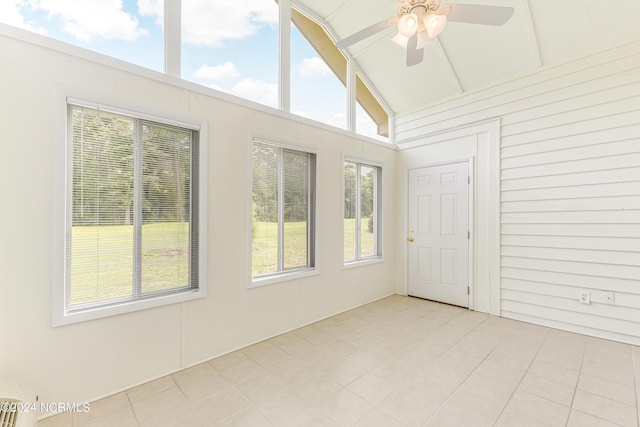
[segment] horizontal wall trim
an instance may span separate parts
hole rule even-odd
[[[501,265],[504,267],[518,268],[531,271],[531,272],[542,271],[577,274],[605,278],[615,278],[632,280],[636,280],[640,275],[640,267],[630,266],[611,265],[598,263],[594,263],[570,261],[564,261],[549,259],[539,259],[505,256],[501,256]]]
[[[565,248],[557,248],[540,246],[536,247],[526,246],[517,246],[503,245],[501,254],[505,256],[544,260],[557,260],[583,262],[606,265],[617,265],[636,266],[640,267],[640,254],[636,251],[604,250]]]
[[[640,254],[640,243],[637,238],[629,237],[616,238],[604,237],[570,236],[523,235],[515,234],[507,234],[503,233],[501,237],[501,245],[506,246],[539,247],[548,248],[557,248],[580,249],[611,251],[636,252]]]
[[[548,152],[592,145],[607,143],[613,141],[620,141],[629,139],[629,135],[640,135],[640,124],[635,123],[625,126],[619,126],[614,128],[608,127],[588,133],[582,133],[578,135],[570,135],[562,137],[553,137],[544,141],[529,142],[502,148],[501,153],[502,158],[510,158],[525,155],[536,154],[542,152]]]
[[[617,292],[623,292],[633,294],[638,293],[637,280],[585,275],[580,273],[567,273],[550,271],[530,270],[519,268],[504,267],[504,265],[501,270],[501,277],[510,279],[534,281],[548,283],[552,285],[567,285],[593,289],[608,289]]]
[[[566,177],[562,185],[558,185],[558,180],[552,177],[530,178],[520,180],[502,181],[501,201],[518,201],[533,200],[585,198],[615,196],[633,196],[637,194],[638,188],[638,183],[630,177],[621,176],[619,182],[612,179],[607,183],[599,183],[598,175],[585,173],[581,176],[573,175]],[[570,184],[580,177],[585,177],[583,184]],[[610,172],[614,176],[619,171],[614,170],[600,171],[606,173]],[[636,173],[630,169],[629,173]]]
[[[541,212],[569,212],[592,211],[609,211],[629,209],[636,210],[640,210],[640,194],[636,195],[620,196],[606,196],[586,198],[578,198],[568,199],[564,198],[529,201],[513,201],[501,202],[501,213],[516,212],[524,212],[528,213]],[[638,222],[640,225],[640,217]]]

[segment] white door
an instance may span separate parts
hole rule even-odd
[[[408,262],[408,295],[465,307],[469,305],[469,162],[429,167],[409,171],[409,197]]]

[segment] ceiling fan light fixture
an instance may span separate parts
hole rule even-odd
[[[418,29],[420,23],[417,15],[412,13],[408,13],[410,14],[403,15],[400,19],[398,23],[398,30],[402,35],[406,37],[410,37],[416,33]]]
[[[392,39],[393,42],[400,47],[404,49],[406,49],[408,44],[409,37],[402,35],[399,31]]]
[[[423,20],[424,25],[427,30],[428,34],[430,38],[436,38],[442,31],[446,25],[447,19],[445,15],[427,14]]]
[[[418,38],[417,40],[417,44],[416,49],[421,49],[425,47],[431,40],[429,36],[427,31],[424,30],[417,33]]]

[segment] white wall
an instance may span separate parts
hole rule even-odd
[[[640,345],[640,167],[640,40],[620,47],[475,92],[397,117],[397,138],[400,146],[418,146],[430,138],[478,121],[500,118],[501,122],[500,165],[501,183],[501,316]],[[428,146],[412,149],[421,151],[420,160],[426,163],[442,154]],[[579,292],[590,292],[592,305],[578,303]],[[607,302],[605,291],[614,292],[614,302]],[[453,146],[448,148],[449,156],[457,149]],[[399,167],[400,179],[406,172]]]
[[[395,239],[384,239],[384,262],[351,269],[342,269],[342,155],[354,156],[383,164],[385,195],[395,186],[395,150],[265,108],[252,108],[245,102],[230,102],[205,89],[53,41],[3,27],[6,34],[0,36],[1,127],[0,158],[0,331],[0,377],[13,376],[31,383],[44,402],[79,401],[100,397],[393,293],[395,285]],[[53,187],[55,138],[61,137],[60,94],[67,90],[102,97],[117,105],[132,106],[154,115],[183,117],[191,121],[208,123],[209,158],[208,179],[209,222],[208,245],[208,298],[57,328],[51,326],[54,251],[53,231],[62,225],[53,220]],[[250,231],[248,162],[250,134],[317,150],[318,196],[317,234],[318,244],[317,262],[320,275],[252,289],[247,288],[250,271],[248,256]],[[384,233],[391,235],[395,217],[392,197],[384,197]]]

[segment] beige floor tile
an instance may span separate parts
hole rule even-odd
[[[395,418],[410,426],[422,426],[440,407],[446,400],[449,395],[435,388],[431,390],[415,385],[411,385],[400,389],[396,391],[379,405],[380,408]]]
[[[208,426],[212,426],[227,418],[237,414],[250,407],[249,401],[239,392],[235,390],[230,389],[217,394],[200,401],[194,406],[201,420]]]
[[[243,361],[250,360],[242,351],[235,351],[208,361],[215,369],[221,370],[229,367]]]
[[[141,385],[127,390],[127,394],[131,402],[137,401],[164,391],[177,386],[173,380],[171,376],[167,376]]]
[[[575,390],[575,388],[534,374],[528,373],[523,379],[519,386],[520,389],[555,402],[567,407],[571,406]]]
[[[497,338],[487,335],[475,332],[471,332],[453,347],[453,349],[461,351],[483,359],[499,344],[500,340]]]
[[[638,426],[638,416],[636,407],[622,403],[580,390],[577,390],[573,404],[573,409],[604,419],[622,426]]]
[[[634,406],[636,405],[636,393],[634,387],[629,386],[586,374],[581,374],[578,383],[578,389],[629,405]]]
[[[120,409],[121,408],[125,408],[130,406],[130,402],[126,392],[122,392],[90,403],[90,408],[88,413],[94,416]]]
[[[162,417],[158,417],[154,418],[148,423],[141,424],[142,427],[183,427],[187,426],[192,427],[208,427],[199,417],[195,410],[190,409],[186,411],[177,411],[171,412]]]
[[[601,364],[626,363],[633,364],[633,346],[626,344],[595,338],[588,338],[585,354],[585,360],[589,360]]]
[[[358,350],[360,348],[355,344],[344,339],[338,338],[322,346],[325,349],[327,349],[339,357],[344,358]]]
[[[633,366],[632,362],[612,364],[604,364],[592,361],[585,360],[582,366],[581,373],[587,374],[593,376],[633,387],[635,382]]]
[[[62,413],[57,415],[38,421],[37,426],[40,427],[68,427],[72,425],[72,413]]]
[[[529,369],[529,373],[561,383],[568,386],[575,387],[578,381],[580,371],[565,368],[555,365],[537,360],[535,360]]]
[[[317,344],[314,344],[301,337],[290,332],[284,335],[272,339],[271,342],[282,350],[291,355],[297,356],[302,355],[308,354],[314,351],[318,346]],[[285,337],[285,338],[278,340],[281,337]]]
[[[536,357],[536,360],[569,369],[576,370],[580,370],[584,354],[584,345],[576,344],[567,344],[559,342],[555,342],[547,340],[540,349]]]
[[[336,392],[342,388],[342,386],[324,374],[313,371],[302,372],[297,378],[295,378],[287,385],[297,392],[303,397],[311,401],[319,401]]]
[[[386,361],[391,357],[392,353],[388,351],[384,351],[376,349],[370,349],[360,348],[346,357],[346,359],[368,370],[372,370],[379,366]]]
[[[187,369],[172,375],[173,379],[184,394],[190,401],[195,402],[207,397],[221,392],[229,388],[231,385],[215,368],[208,363],[204,363]]]
[[[516,389],[517,384],[504,382],[501,379],[486,377],[473,372],[461,386],[459,390],[469,392],[482,397],[490,399],[503,404],[504,407]]]
[[[177,414],[185,413],[192,410],[192,406],[179,388],[173,388],[132,403],[134,411],[140,425],[144,427],[148,426],[152,427],[161,421],[171,419]]]
[[[518,389],[505,408],[497,423],[498,426],[514,426],[513,422],[531,422],[532,425],[564,426],[568,419],[570,408],[527,392]]]
[[[292,333],[303,338],[311,343],[321,346],[330,342],[337,338],[336,336],[324,330],[313,325],[309,325],[299,329],[292,331]]]
[[[352,426],[357,427],[407,427],[407,424],[404,423],[387,413],[381,409],[376,407],[369,412],[365,415]]]
[[[268,420],[260,411],[253,407],[249,407],[241,412],[226,419],[215,425],[217,427],[277,427]]]
[[[124,406],[108,412],[103,412],[98,414],[89,412],[87,413],[73,413],[73,427],[138,427],[138,422],[130,406]]]
[[[318,407],[322,412],[341,426],[350,426],[361,418],[373,408],[373,405],[348,389],[343,388],[319,402]]]
[[[505,403],[499,403],[494,400],[482,397],[466,391],[458,391],[428,420],[425,426],[430,427],[488,426],[493,426],[504,407]]]
[[[246,359],[230,365],[224,366],[220,366],[216,369],[230,384],[238,384],[263,375],[267,372],[266,370],[251,359]]]
[[[366,373],[366,369],[347,360],[340,360],[325,368],[322,372],[340,385],[345,386]]]
[[[594,416],[576,410],[572,410],[570,414],[569,420],[566,427],[617,427],[618,425]]]
[[[263,342],[254,345],[242,350],[243,353],[260,365],[266,368],[272,368],[277,366],[281,366],[287,363],[291,356],[283,350],[276,346],[268,342]]]
[[[265,374],[265,375],[251,379],[238,385],[237,387],[250,401],[255,402],[268,397],[281,390],[287,388],[288,384],[280,378],[271,374]]]
[[[380,403],[392,394],[398,387],[386,380],[372,373],[367,373],[354,381],[347,386],[347,388],[372,404],[376,405]]]
[[[231,426],[266,427],[348,426],[365,427],[485,426],[514,427],[541,426],[583,427],[619,425],[637,427],[640,416],[640,348],[469,311],[414,298],[393,296],[313,324],[92,403],[90,414],[63,414],[38,422],[39,427],[117,426],[122,427],[227,427]]]
[[[299,394],[292,390],[288,389],[282,389],[260,399],[254,406],[274,425],[280,427],[297,427],[311,425],[326,426],[336,426],[337,424],[329,418],[318,408],[310,402],[302,398]]]
[[[526,373],[529,366],[528,362],[519,359],[515,359],[507,356],[494,354],[492,353],[486,358],[474,372],[474,373],[491,378],[498,379],[505,383],[515,385],[519,383]]]

